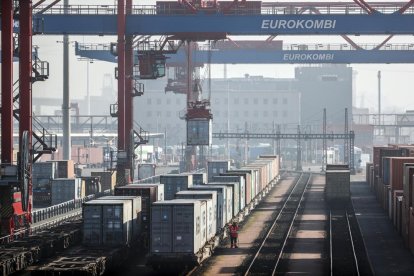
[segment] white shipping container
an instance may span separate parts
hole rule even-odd
[[[83,217],[84,221],[83,226],[84,231],[83,234],[83,241],[85,245],[104,246],[112,246],[127,245],[131,242],[132,232],[132,200],[102,200],[98,199],[87,202],[83,204]]]
[[[190,188],[190,191],[215,191],[217,194],[217,204],[216,213],[217,211],[216,220],[216,224],[217,232],[218,232],[225,226],[226,222],[226,200],[227,202],[226,194],[227,188],[228,187],[215,185],[216,186],[208,185],[198,185]]]
[[[208,224],[208,229],[207,231],[208,239],[213,237],[217,231],[217,191],[202,191],[193,190],[189,191],[183,191],[176,193],[176,198],[179,199],[193,199],[208,200],[207,204],[208,214],[207,218]]]
[[[214,176],[213,178],[213,182],[235,182],[239,184],[238,191],[239,189],[239,203],[238,210],[242,210],[245,206],[245,182],[244,177],[235,175],[234,176],[226,175],[221,175],[219,176]]]
[[[240,184],[236,182],[209,182],[208,185],[223,185],[231,188],[231,193],[230,197],[227,202],[228,202],[231,207],[231,218],[236,216],[239,212],[239,208],[240,204],[239,202],[240,198],[239,190]],[[227,221],[230,221],[229,216],[227,216]]]
[[[132,203],[131,207],[133,208],[131,210],[132,214],[132,233],[133,239],[137,238],[139,234],[141,231],[141,225],[142,205],[142,198],[139,196],[103,196],[105,197],[100,197],[99,200],[130,200]]]
[[[152,206],[151,219],[151,253],[155,254],[160,253],[197,253],[207,240],[207,201],[186,199],[175,199],[166,201],[154,202]],[[172,227],[165,224],[167,220]]]
[[[212,120],[210,119],[189,119],[191,120],[187,120],[187,145],[204,145],[211,146],[212,140]]]

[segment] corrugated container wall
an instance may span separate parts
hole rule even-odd
[[[238,209],[242,211],[245,206],[245,198],[246,194],[245,187],[245,182],[244,177],[240,176],[231,176],[223,174],[223,175],[213,177],[213,182],[234,182],[239,184],[239,205]]]
[[[54,205],[62,203],[71,200],[83,198],[85,195],[85,190],[83,185],[82,187],[82,182],[80,178],[68,179],[63,179],[53,179],[51,182],[51,204]]]
[[[237,215],[239,213],[240,209],[239,207],[240,205],[239,200],[240,202],[240,192],[239,187],[240,189],[240,184],[237,182],[209,182],[208,185],[218,185],[230,187],[232,191],[231,194],[230,200],[227,201],[232,207],[231,217],[233,217]]]
[[[350,170],[327,170],[325,177],[326,180],[325,193],[327,201],[334,203],[338,201],[348,201],[350,198]]]
[[[176,194],[176,198],[179,199],[206,199],[211,200],[211,204],[208,203],[208,230],[207,232],[209,237],[213,237],[218,230],[217,227],[217,191],[204,191],[188,190],[190,191],[185,191],[177,192]]]
[[[245,188],[245,205],[247,205],[251,202],[252,196],[251,189],[251,173],[247,171],[242,172],[244,171],[229,170],[228,172],[221,174],[224,176],[229,175],[240,176],[244,178]]]
[[[190,186],[191,188],[193,185],[193,176],[184,174],[182,175],[176,174],[173,174],[169,175],[161,175],[160,178],[160,183],[164,184],[164,193],[165,191],[164,198],[166,200],[171,200],[175,198],[175,193],[184,190],[188,190]]]
[[[217,217],[216,225],[217,229],[217,232],[225,226],[226,222],[226,195],[227,187],[223,186],[201,185],[195,185],[197,186],[190,187],[190,191],[215,191],[217,194],[217,210],[216,208],[217,213],[216,217]]]

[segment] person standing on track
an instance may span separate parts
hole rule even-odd
[[[229,228],[230,232],[231,248],[236,247],[234,248],[238,248],[238,232],[239,228],[236,222],[233,222],[230,226]]]

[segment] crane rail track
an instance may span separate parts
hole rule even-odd
[[[267,233],[245,272],[242,274],[247,275],[267,275],[271,274],[274,275],[279,264],[288,238],[291,231],[307,187],[311,179],[311,173],[302,173],[288,196],[281,209]]]

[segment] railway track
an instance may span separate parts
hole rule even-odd
[[[280,262],[286,243],[293,226],[294,221],[300,207],[306,189],[311,179],[311,173],[302,173],[293,188],[290,192],[279,213],[271,226],[253,258],[250,262],[244,274],[245,275],[267,275],[271,274],[274,275]]]
[[[329,246],[330,274],[331,276],[342,275],[373,275],[372,270],[367,257],[364,245],[351,204],[345,208],[331,209],[329,215]]]

